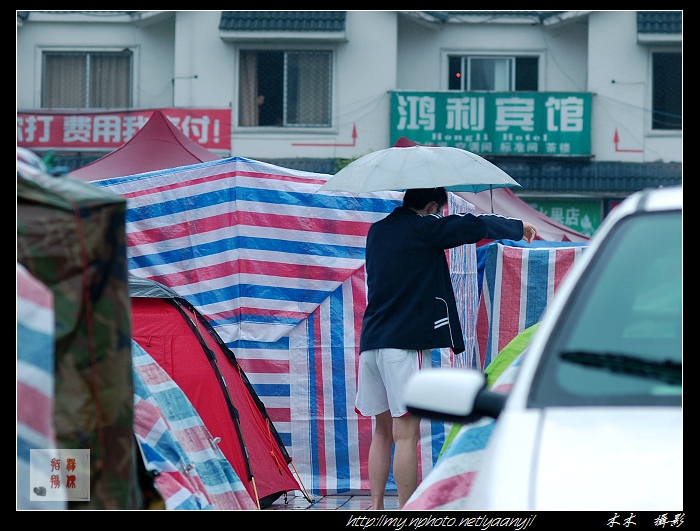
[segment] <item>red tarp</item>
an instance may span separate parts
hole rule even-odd
[[[570,228],[541,213],[527,204],[508,188],[498,188],[491,191],[486,191],[478,193],[462,192],[455,193],[475,205],[475,213],[491,213],[493,208],[493,213],[521,219],[532,223],[537,227],[540,239],[553,242],[558,241],[585,242],[589,241],[589,237]]]
[[[69,175],[79,180],[90,182],[115,177],[119,177],[211,161],[221,158],[192,140],[183,133],[159,110],[155,110],[144,126],[127,142],[117,149],[95,161],[73,171]]]

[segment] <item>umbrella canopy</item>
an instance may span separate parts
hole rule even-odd
[[[452,192],[478,192],[503,187],[519,187],[519,183],[502,170],[482,157],[473,153],[459,148],[415,145],[410,147],[392,147],[370,153],[352,162],[332,176],[318,191],[339,191],[359,193],[394,190],[403,191],[413,188],[422,188],[443,187]]]

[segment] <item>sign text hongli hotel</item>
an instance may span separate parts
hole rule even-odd
[[[513,92],[502,93],[470,92],[415,92],[399,91],[391,93],[391,140],[392,146],[402,135],[420,144],[457,147],[479,154],[554,156],[585,156],[591,153],[591,93]]]

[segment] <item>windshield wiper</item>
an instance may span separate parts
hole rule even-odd
[[[635,356],[609,353],[596,353],[580,351],[561,352],[561,359],[586,366],[606,368],[614,372],[618,372],[646,377],[664,381],[673,385],[682,385],[682,363],[669,360],[659,361],[648,361]]]

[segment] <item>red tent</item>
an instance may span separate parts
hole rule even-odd
[[[548,217],[521,200],[511,189],[505,187],[477,193],[465,192],[456,192],[457,195],[467,200],[475,206],[475,213],[493,213],[505,216],[518,218],[532,223],[537,227],[540,239],[547,241],[560,241],[587,242],[590,238],[584,234],[578,232]],[[393,146],[398,147],[409,147],[417,143],[403,136]]]
[[[455,193],[476,206],[476,213],[491,213],[493,207],[493,213],[521,219],[532,223],[537,227],[540,239],[547,241],[558,241],[587,242],[590,238],[586,235],[578,232],[544,215],[523,201],[509,188],[499,188],[493,190],[493,198],[490,191],[486,191],[478,193],[460,192]]]
[[[91,163],[73,171],[69,175],[77,179],[88,182],[143,173],[152,171],[196,164],[203,162],[217,160],[221,158],[183,134],[160,110],[155,110],[144,126],[128,141],[112,152]]]
[[[212,444],[218,446],[260,508],[265,508],[286,492],[302,489],[289,468],[292,461],[266,409],[232,351],[228,348],[209,322],[192,304],[169,288],[155,281],[129,275],[129,288],[131,300],[132,337],[170,376],[185,394],[199,414],[204,424],[215,439]]]

